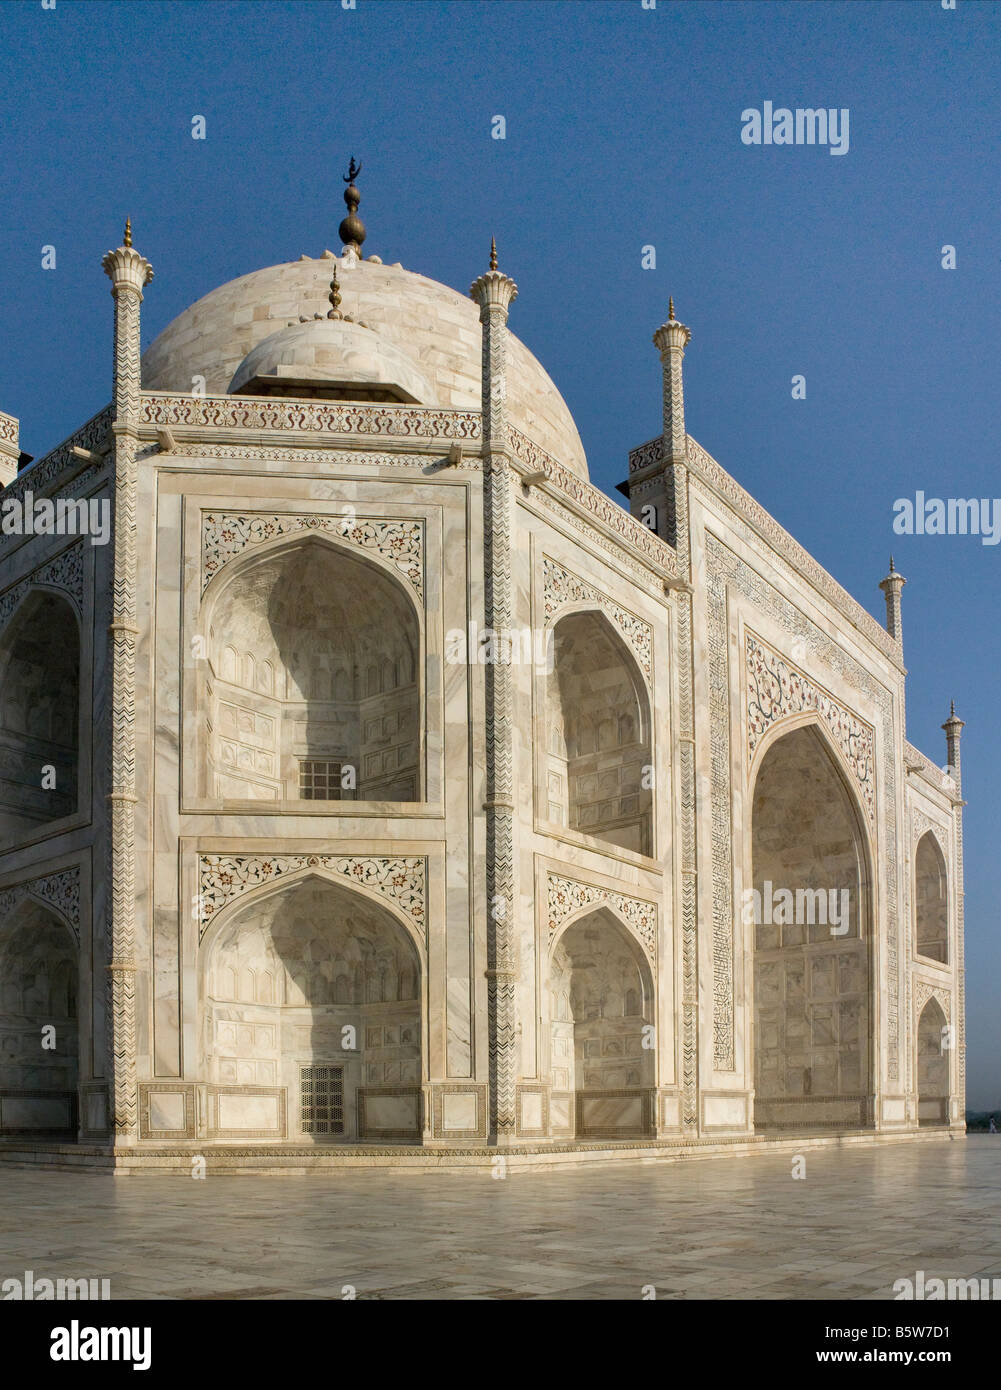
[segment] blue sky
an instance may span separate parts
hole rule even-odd
[[[893,500],[906,496],[1001,497],[997,347],[1001,332],[1001,230],[997,216],[997,155],[1001,101],[1001,6],[969,0],[806,2],[660,0],[652,12],[635,0],[358,0],[354,11],[327,3],[116,3],[23,0],[0,7],[3,196],[0,202],[0,407],[22,419],[22,449],[40,456],[109,399],[112,301],[99,261],[131,214],[137,245],[157,268],[143,308],[146,343],[190,302],[239,273],[336,246],[348,155],[360,157],[367,250],[462,289],[485,267],[491,234],[520,290],[510,324],[549,369],[577,419],[595,483],[609,491],[626,474],[628,450],[660,429],[659,364],[650,340],[671,295],[694,334],[685,363],[689,430],[877,617],[890,549],[909,582],[903,596],[909,739],[942,763],[950,697],[964,720],[970,1105],[1001,1105],[1001,1046],[998,817],[1001,552],[970,537],[892,535]],[[850,109],[850,150],[741,144],[741,111],[763,104]],[[806,400],[792,400],[791,377],[806,375]],[[56,270],[41,270],[42,246],[56,246]],[[493,115],[506,116],[507,139],[491,139]],[[207,139],[191,139],[192,116],[205,116]],[[942,269],[941,247],[956,246],[956,270]],[[656,246],[657,269],[642,269],[641,248]]]

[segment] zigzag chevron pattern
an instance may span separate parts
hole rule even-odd
[[[512,687],[510,667],[502,661],[486,667],[487,903],[488,1015],[491,1128],[498,1134],[514,1134],[516,1127],[517,1028],[515,991],[516,965],[512,928],[513,908],[516,897],[513,840],[513,794]],[[506,389],[506,305],[482,300],[481,305],[485,471],[484,475],[485,615],[487,628],[500,632],[509,631],[512,619],[511,558],[511,476],[507,458]]]
[[[108,868],[111,887],[111,962],[106,1002],[111,1070],[112,1127],[116,1139],[131,1139],[137,1132],[135,965],[135,800],[136,777],[135,690],[137,561],[136,542],[137,440],[131,433],[118,433],[115,438],[114,504],[115,508],[112,660],[111,837]],[[134,425],[138,415],[140,391],[139,344],[139,290],[115,284],[115,419],[118,424]]]

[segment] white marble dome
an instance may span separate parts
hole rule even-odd
[[[437,395],[427,376],[419,371],[411,359],[386,341],[385,336],[372,328],[344,318],[319,318],[302,323],[296,322],[268,336],[248,352],[229,385],[227,393],[279,394],[293,397],[325,385],[334,387],[347,398],[429,404]]]
[[[452,409],[480,409],[481,335],[478,307],[469,297],[424,276],[382,262],[324,255],[264,268],[223,284],[186,309],[158,337],[142,357],[142,389],[189,394],[195,377],[203,377],[208,395],[236,394],[256,379],[275,377],[274,392],[282,375],[298,383],[328,380],[337,385],[364,380],[363,360],[373,345],[382,344],[383,364],[372,367],[370,399],[378,399],[379,387],[389,387],[388,397]],[[581,477],[588,477],[584,448],[568,407],[546,371],[530,351],[511,334],[508,369],[508,405],[511,424]],[[342,313],[352,321],[328,320],[330,281],[336,263]]]

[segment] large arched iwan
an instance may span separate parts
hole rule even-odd
[[[874,1064],[873,945],[870,856],[861,810],[837,755],[818,724],[799,724],[769,744],[760,761],[753,787],[750,857],[753,886],[741,903],[744,929],[753,933],[754,1126],[757,1131],[855,1130],[873,1125]]]

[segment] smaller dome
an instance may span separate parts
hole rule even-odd
[[[346,318],[319,318],[292,324],[268,336],[246,355],[230,381],[227,394],[315,396],[348,400],[387,401],[434,406],[438,404],[429,380],[402,351],[390,344],[376,330]]]

